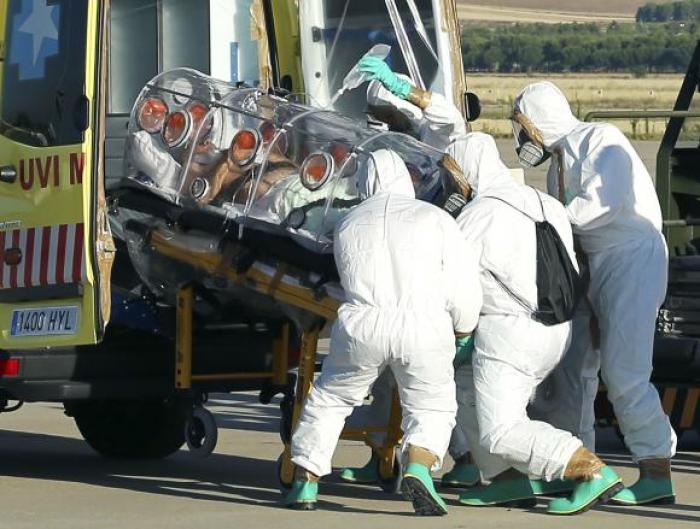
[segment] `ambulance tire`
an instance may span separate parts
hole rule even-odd
[[[121,459],[157,459],[166,457],[177,451],[185,442],[184,432],[188,409],[181,401],[164,399],[152,400],[94,400],[78,401],[66,406],[68,413],[73,416],[77,426],[87,443],[103,457]]]

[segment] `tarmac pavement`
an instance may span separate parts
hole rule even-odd
[[[437,528],[596,528],[635,529],[697,526],[700,521],[700,437],[693,432],[684,436],[674,465],[677,505],[643,508],[600,506],[582,515],[564,518],[545,515],[546,499],[542,499],[532,511],[498,508],[469,508],[457,504],[455,492],[445,492],[451,510],[447,517],[427,519],[414,516],[410,504],[398,496],[389,495],[372,486],[343,485],[334,475],[322,482],[318,512],[294,512],[281,507],[276,475],[276,460],[282,448],[278,434],[278,407],[261,405],[253,393],[229,395],[213,395],[208,406],[215,413],[220,430],[218,447],[210,457],[198,460],[185,449],[161,461],[117,461],[100,458],[82,440],[72,420],[62,414],[62,405],[42,403],[26,405],[16,413],[0,415],[0,529],[100,529],[104,528],[193,529],[243,528],[356,529]],[[628,454],[610,428],[600,434],[599,451],[629,482],[636,476]],[[338,466],[364,464],[369,451],[357,442],[341,441],[333,465]]]

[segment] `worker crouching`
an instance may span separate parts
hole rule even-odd
[[[386,367],[390,367],[397,381],[403,412],[403,472],[402,491],[419,515],[444,515],[447,511],[445,503],[434,488],[431,472],[440,468],[455,424],[456,405],[453,363],[455,352],[455,334],[468,335],[476,326],[482,298],[475,259],[450,215],[432,205],[416,200],[410,175],[403,162],[392,150],[375,151],[358,178],[359,193],[366,200],[358,206],[335,228],[334,253],[346,301],[341,307],[332,331],[330,353],[324,363],[322,372],[307,399],[292,440],[292,460],[297,468],[294,484],[286,499],[287,506],[299,509],[313,509],[317,500],[318,478],[331,473],[331,459],[346,418],[355,406],[361,405],[371,386]]]

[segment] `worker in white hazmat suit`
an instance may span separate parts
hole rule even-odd
[[[398,132],[404,132],[439,150],[444,151],[453,139],[467,132],[466,124],[463,116],[453,103],[437,92],[428,92],[419,100],[424,106],[418,106],[414,102],[403,99],[395,95],[378,80],[374,80],[369,83],[367,91],[367,101],[369,112],[380,119],[385,118],[391,128],[396,128]],[[402,74],[395,74],[402,82],[411,83],[410,78]]]
[[[568,216],[589,266],[590,282],[588,295],[600,329],[600,371],[626,443],[640,469],[640,480],[614,497],[613,501],[624,504],[642,504],[674,501],[669,460],[675,455],[676,437],[661,405],[658,393],[650,382],[655,321],[666,292],[668,252],[661,230],[662,216],[652,181],[642,161],[621,131],[610,124],[581,122],[574,117],[563,93],[551,82],[529,84],[514,101],[514,126],[522,160],[538,163],[549,155],[553,159],[548,174],[548,192],[565,203]],[[582,392],[583,409],[569,410],[588,422],[592,416],[593,394],[588,389],[591,372],[572,373],[570,379],[578,378],[578,385],[567,390]],[[590,335],[581,332],[582,344],[575,344],[575,352],[591,352]],[[572,360],[573,367],[582,364]]]
[[[295,481],[285,503],[293,508],[310,509],[316,503],[318,478],[331,472],[331,458],[346,419],[353,407],[361,404],[371,386],[386,367],[390,367],[396,379],[401,399],[404,461],[402,490],[419,514],[440,515],[447,513],[445,503],[435,491],[430,472],[439,469],[455,422],[456,405],[453,366],[455,336],[471,333],[476,325],[481,301],[481,291],[474,258],[453,220],[443,211],[427,203],[416,200],[410,176],[402,160],[393,151],[381,150],[373,153],[358,177],[359,196],[367,198],[347,215],[336,227],[334,238],[334,255],[346,297],[332,330],[330,352],[324,363],[322,372],[307,399],[292,439],[292,460],[296,466]]]
[[[514,181],[508,169],[501,160],[494,139],[484,133],[472,133],[452,143],[447,152],[458,162],[474,196],[456,219],[465,239],[479,257],[481,283],[484,296],[471,365],[468,361],[458,369],[458,424],[469,438],[476,464],[490,484],[470,489],[460,496],[460,502],[471,506],[500,505],[533,506],[536,501],[528,475],[548,481],[559,479],[578,480],[571,498],[553,500],[547,509],[551,514],[572,514],[584,511],[601,498],[605,498],[622,488],[620,478],[577,439],[568,432],[528,418],[527,406],[536,388],[560,361],[569,343],[571,322],[547,325],[535,319],[533,315],[538,306],[536,222],[545,220],[554,227],[572,262],[575,258],[572,232],[564,209],[555,199]]]
[[[409,92],[421,93],[421,97],[404,98],[394,94],[385,84],[391,87],[393,78],[387,71],[388,65],[380,59],[370,59],[361,66],[373,79],[367,87],[367,101],[370,114],[388,124],[391,130],[406,133],[435,148],[444,151],[453,139],[467,133],[467,127],[464,118],[458,109],[441,94],[433,92],[423,92],[412,86],[410,78],[402,74],[394,74],[404,87],[411,86]],[[351,425],[372,426],[378,427],[385,426],[389,418],[395,382],[390,372],[381,376],[372,389],[372,400],[370,404],[357,409],[347,422]],[[469,487],[479,483],[479,469],[473,464],[467,441],[460,428],[455,428],[449,447],[449,452],[456,465],[442,477],[442,485],[452,487]],[[364,467],[343,469],[339,475],[342,480],[353,483],[374,483],[378,481],[378,456],[373,451],[383,445],[385,433],[373,433],[368,440],[373,449],[372,456]]]

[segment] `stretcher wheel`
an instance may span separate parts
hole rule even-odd
[[[201,406],[195,406],[190,417],[185,424],[185,439],[188,447],[192,454],[198,457],[206,457],[212,453],[216,445],[218,437],[218,429],[213,415],[205,408]]]
[[[294,478],[294,468],[291,461],[287,462],[286,457],[286,450],[278,458],[276,464],[276,469],[279,489],[282,494],[286,495],[292,487]]]
[[[378,483],[380,488],[385,492],[392,494],[396,494],[400,492],[400,488],[402,476],[401,471],[401,465],[398,450],[394,450],[394,461],[392,469],[392,475],[388,477],[382,476],[381,468],[381,464],[379,460],[376,461],[377,469]]]

